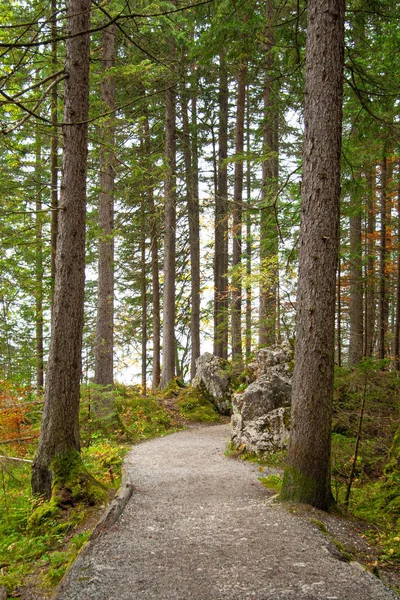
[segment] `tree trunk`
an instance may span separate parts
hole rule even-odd
[[[342,329],[341,324],[341,261],[339,255],[338,260],[337,283],[337,364],[340,368],[342,365],[342,345],[341,336],[342,338],[341,329]]]
[[[327,509],[333,500],[330,479],[330,450],[333,389],[334,355],[335,296],[339,234],[340,163],[341,143],[345,0],[310,0],[308,4],[308,16],[306,64],[305,115],[305,138],[303,156],[302,210],[299,257],[299,274],[297,304],[295,364],[293,382],[291,427],[287,467],[285,471],[281,495],[282,499],[310,504],[321,509]]]
[[[219,114],[219,137],[218,158],[217,191],[215,202],[215,235],[214,246],[215,250],[214,271],[214,355],[227,359],[228,354],[228,310],[229,306],[227,273],[228,267],[228,186],[226,161],[228,152],[228,104],[229,96],[227,66],[225,57],[221,52],[220,61]]]
[[[365,356],[372,357],[375,338],[375,325],[376,307],[375,303],[376,289],[375,264],[375,257],[376,247],[374,235],[375,235],[375,201],[376,197],[375,188],[375,175],[371,170],[368,175],[367,223],[366,250],[367,258],[366,262],[365,293],[365,345],[364,352]]]
[[[349,271],[350,279],[350,292],[349,315],[350,336],[349,345],[349,365],[353,366],[357,364],[361,361],[363,354],[363,291],[362,268],[362,239],[361,234],[362,228],[361,215],[357,200],[353,202],[353,209],[357,212],[350,217],[350,267]]]
[[[245,344],[245,352],[246,364],[249,364],[252,348],[252,283],[251,279],[252,275],[252,256],[253,250],[252,229],[251,196],[251,165],[250,154],[251,150],[250,133],[250,110],[249,93],[247,90],[246,147],[248,156],[247,160],[246,179],[246,195],[247,201],[246,230],[246,321]]]
[[[278,126],[276,100],[274,93],[274,31],[272,26],[273,12],[272,0],[267,0],[266,7],[266,20],[264,50],[265,54],[265,68],[264,97],[263,150],[264,158],[262,166],[261,214],[260,223],[260,297],[259,320],[259,346],[266,346],[276,344],[277,299],[278,269],[277,261],[278,245],[275,204],[277,200],[278,160]]]
[[[146,215],[144,198],[142,198],[141,205],[141,285],[141,365],[141,386],[143,395],[146,395],[147,387],[147,283],[146,246],[146,233],[147,229],[146,222]]]
[[[94,383],[108,387],[113,385],[113,340],[114,318],[114,194],[115,133],[114,115],[110,115],[102,129],[100,155],[99,225],[100,233],[99,241],[98,274],[98,293],[95,356],[95,370]],[[102,31],[102,60],[103,80],[101,86],[101,96],[107,111],[113,111],[115,107],[115,77],[107,73],[115,64],[115,40],[116,26],[114,24]]]
[[[394,342],[394,366],[396,370],[400,370],[400,164],[397,165],[399,170],[398,177],[397,202],[397,211],[398,215],[397,220],[397,270],[396,293],[396,314]]]
[[[165,389],[175,376],[175,285],[176,275],[175,271],[176,251],[176,127],[176,106],[175,91],[171,88],[166,91],[166,146],[165,150],[166,162],[165,193],[165,215],[164,254],[164,279],[163,302],[163,351],[161,381],[161,388]]]
[[[159,232],[159,222],[154,200],[154,183],[151,174],[151,165],[150,163],[149,174],[149,181],[146,193],[150,211],[151,260],[152,286],[152,296],[153,308],[152,312],[153,324],[153,342],[152,365],[152,390],[154,391],[160,386],[160,350],[161,346],[160,339],[160,295],[159,272],[159,264],[158,260],[159,248],[158,240]],[[151,151],[151,134],[148,113],[146,109],[145,113],[144,124],[145,150],[148,162],[150,161]]]
[[[189,230],[190,260],[191,278],[191,310],[190,314],[191,322],[191,379],[195,378],[196,370],[196,361],[200,355],[200,235],[199,212],[199,199],[196,193],[196,180],[193,161],[192,152],[187,105],[188,100],[185,91],[181,95],[182,111],[183,137],[183,149],[185,168]]]
[[[58,90],[56,85],[52,88],[51,97],[51,108],[50,106],[52,127],[51,138],[50,161],[51,187],[51,262],[52,299],[54,294],[55,272],[55,262],[57,242],[58,226],[58,129],[57,125],[58,119]],[[57,58],[57,0],[52,0],[52,17],[51,30],[52,44],[51,48],[52,66],[53,71],[56,72],[58,59]]]
[[[386,344],[387,322],[388,318],[386,268],[386,261],[387,247],[386,243],[387,225],[387,160],[386,147],[384,147],[383,156],[381,167],[381,189],[380,216],[381,220],[380,237],[380,253],[379,276],[379,359],[384,359],[386,355]]]
[[[242,302],[242,226],[243,202],[243,158],[242,156],[244,148],[244,130],[247,65],[248,64],[244,63],[239,66],[238,81],[235,152],[236,156],[234,171],[233,218],[232,230],[232,240],[233,244],[232,259],[232,360],[236,369],[240,371],[243,365],[241,314]]]
[[[41,151],[39,135],[36,131],[36,158],[35,162],[36,180],[39,182],[37,186],[35,207],[36,209],[36,221],[35,225],[36,231],[35,275],[35,305],[36,337],[36,392],[39,397],[42,393],[44,384],[44,358],[43,335],[43,277],[44,273],[43,258],[42,210],[40,175],[41,157]]]
[[[45,390],[43,417],[37,453],[33,464],[32,481],[32,492],[50,498],[52,481],[51,464],[55,457],[63,457],[80,450],[79,424],[79,407],[81,368],[85,263],[85,233],[88,111],[89,99],[89,45],[90,37],[88,33],[76,34],[89,31],[91,0],[70,0],[67,4],[67,35],[65,71],[68,76],[65,81],[64,104],[64,151],[60,206],[59,229],[56,260],[56,271],[51,340]]]

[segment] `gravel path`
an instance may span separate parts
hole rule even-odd
[[[174,600],[391,600],[399,597],[364,569],[339,560],[326,537],[304,519],[293,516],[285,507],[268,502],[266,491],[257,480],[259,473],[256,466],[223,456],[229,433],[229,425],[192,429],[134,446],[125,461],[134,485],[133,495],[119,520],[107,531],[89,544],[70,570],[56,596],[57,600]]]

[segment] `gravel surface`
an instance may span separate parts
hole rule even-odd
[[[119,520],[95,540],[89,543],[72,567],[55,596],[59,600],[131,600],[135,599],[204,600],[398,600],[398,596],[359,565],[346,563],[325,536],[304,519],[293,516],[285,507],[269,502],[267,492],[258,481],[258,466],[225,457],[224,452],[229,436],[229,425],[219,425],[192,429],[137,445],[128,454],[125,465],[134,486],[133,494]]]

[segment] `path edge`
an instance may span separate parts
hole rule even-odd
[[[71,564],[52,595],[50,600],[58,600],[66,585],[69,579],[72,566],[79,567],[79,565],[92,548],[93,544],[98,537],[106,532],[111,526],[115,524],[123,512],[133,494],[134,488],[132,481],[124,465],[122,468],[122,480],[121,485],[116,495],[110,504],[106,508],[93,530],[88,540],[82,548],[75,559]]]

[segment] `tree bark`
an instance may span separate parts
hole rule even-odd
[[[151,164],[149,170],[149,181],[146,194],[150,211],[151,261],[152,287],[152,296],[153,308],[152,312],[153,324],[153,342],[152,365],[152,390],[154,391],[159,387],[161,370],[160,365],[160,350],[161,346],[160,339],[160,294],[159,271],[159,264],[158,260],[159,248],[158,240],[159,232],[159,221],[154,200],[154,183],[151,174]],[[150,160],[151,152],[151,133],[148,113],[146,109],[145,113],[144,124],[145,151],[148,160]]]
[[[146,218],[145,201],[142,197],[141,206],[141,285],[141,355],[141,386],[143,395],[146,395],[147,389],[147,309],[147,283],[146,246],[146,233],[147,229]]]
[[[50,162],[51,186],[51,262],[52,299],[54,294],[55,272],[55,262],[57,242],[58,226],[58,129],[57,125],[58,119],[58,90],[56,85],[52,88],[51,97],[51,105],[50,109],[51,113],[52,130],[51,137]],[[52,63],[52,68],[56,73],[58,60],[57,55],[57,0],[52,0],[51,6],[52,10],[51,34],[52,40],[51,51]]]
[[[357,364],[361,361],[363,354],[363,288],[362,265],[362,226],[361,215],[357,200],[353,201],[353,209],[357,212],[350,217],[350,266],[349,270],[350,282],[349,323],[350,329],[349,352],[349,365],[353,366]]]
[[[176,106],[175,91],[171,88],[166,91],[166,145],[165,149],[166,161],[165,194],[165,209],[164,260],[163,320],[163,347],[161,381],[161,388],[165,389],[175,376],[175,285],[176,275],[175,271],[176,265],[176,176]]]
[[[218,156],[217,191],[215,202],[215,234],[214,245],[215,249],[214,268],[214,355],[227,359],[228,354],[228,311],[229,307],[227,274],[228,268],[228,185],[226,161],[228,152],[228,103],[229,97],[228,76],[225,56],[222,52],[220,56],[219,79],[219,133]]]
[[[36,153],[35,162],[36,178],[38,182],[35,205],[36,211],[36,220],[35,224],[36,232],[35,278],[35,310],[36,332],[36,392],[39,397],[42,393],[44,384],[44,361],[43,328],[44,324],[43,315],[43,277],[44,273],[43,256],[42,210],[41,187],[40,183],[41,149],[40,141],[38,132],[36,132]]]
[[[281,495],[281,499],[310,504],[321,509],[327,509],[333,500],[330,479],[330,451],[333,390],[335,304],[336,271],[338,256],[339,228],[340,168],[342,110],[344,44],[344,0],[310,0],[308,4],[308,17],[306,61],[305,118],[305,139],[303,153],[302,211],[300,237],[298,294],[297,299],[297,329],[293,383],[291,427],[287,467],[285,471]]]
[[[400,370],[400,163],[398,163],[398,167],[399,171],[398,176],[397,203],[397,214],[398,212],[397,221],[397,269],[396,292],[396,316],[394,338],[394,366],[396,370]]]
[[[365,333],[364,337],[365,341],[364,355],[371,358],[373,352],[375,337],[375,333],[376,301],[375,303],[376,291],[375,260],[376,245],[374,237],[376,224],[375,213],[375,202],[376,198],[375,187],[375,175],[371,170],[368,174],[367,224],[366,249],[367,258],[366,263],[365,292]]]
[[[245,347],[245,354],[246,364],[249,364],[252,348],[252,263],[253,244],[252,233],[251,198],[251,165],[250,154],[251,150],[250,133],[250,110],[249,93],[247,90],[246,140],[246,148],[248,156],[246,163],[246,196],[248,208],[246,218],[246,316]]]
[[[240,371],[243,365],[242,334],[241,327],[242,292],[242,226],[243,204],[243,161],[244,139],[244,131],[247,67],[247,63],[242,63],[239,68],[238,79],[235,152],[236,156],[234,171],[233,217],[232,230],[232,310],[232,360],[236,369]]]
[[[114,302],[114,193],[115,167],[115,130],[113,114],[110,116],[102,129],[100,155],[99,225],[100,232],[98,250],[98,293],[95,356],[95,370],[94,383],[108,387],[113,385],[113,368]],[[114,24],[102,31],[102,60],[103,80],[101,86],[101,96],[107,111],[113,111],[115,107],[115,77],[106,72],[115,65],[115,40],[116,26]]]
[[[277,111],[274,85],[274,47],[275,41],[274,30],[272,26],[273,12],[272,0],[267,0],[266,7],[266,20],[264,49],[265,53],[265,75],[263,99],[264,106],[263,141],[263,149],[264,159],[262,165],[261,213],[260,222],[260,296],[259,319],[259,346],[266,346],[276,344],[277,299],[278,269],[277,263],[278,245],[275,204],[277,200],[278,160],[278,130]]]
[[[90,38],[87,32],[90,27],[90,0],[70,0],[67,4],[67,33],[65,71],[68,76],[65,82],[64,103],[64,120],[66,124],[63,128],[64,144],[63,167],[60,204],[59,230],[56,260],[56,271],[51,340],[45,390],[43,417],[38,449],[33,465],[32,480],[32,492],[50,498],[52,480],[51,463],[55,457],[61,457],[80,450],[79,423],[79,407],[81,368],[85,263],[85,234],[88,108],[89,104],[89,46]]]
[[[194,168],[187,105],[188,100],[185,89],[181,96],[182,110],[183,138],[183,149],[185,169],[189,231],[190,259],[191,281],[191,309],[190,316],[191,338],[191,367],[190,371],[191,379],[195,378],[196,370],[196,361],[200,355],[200,234],[199,211],[199,199],[196,193],[196,179]]]
[[[379,275],[379,359],[384,359],[386,355],[386,339],[388,315],[387,294],[386,267],[386,261],[387,247],[386,243],[387,227],[387,160],[386,147],[384,147],[381,169],[381,187],[380,210],[380,217],[381,221],[380,230],[380,252]]]

